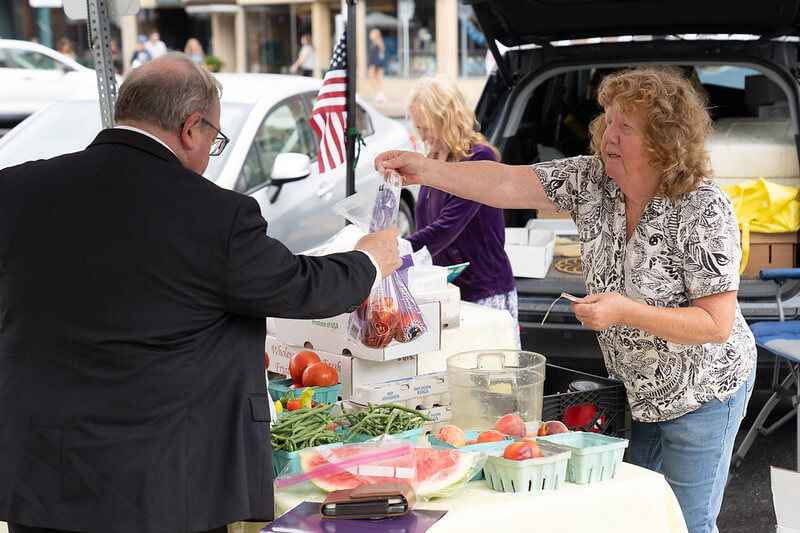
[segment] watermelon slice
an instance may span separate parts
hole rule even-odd
[[[446,488],[471,476],[478,455],[448,449],[414,448],[414,455],[415,478],[412,483],[418,496],[434,495]],[[348,471],[341,471],[335,474],[318,477],[311,480],[317,487],[327,492],[335,490],[353,488],[366,482],[362,475],[357,476]],[[311,449],[299,452],[302,472],[307,473],[331,462],[315,450]],[[329,451],[337,462],[349,457],[362,454],[363,450],[353,446],[342,446]],[[381,462],[380,468],[394,467],[401,471],[410,467],[409,454]],[[385,477],[370,475],[370,481],[374,483],[400,480],[393,477]]]

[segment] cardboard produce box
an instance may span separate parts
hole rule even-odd
[[[777,523],[776,533],[800,533],[800,509],[797,504],[797,496],[800,491],[800,472],[770,466],[771,486],[773,497],[773,501]]]
[[[456,285],[447,282],[448,276],[448,268],[430,265],[415,265],[408,270],[408,287],[413,296],[419,301],[440,301],[440,319],[442,329],[456,328],[460,323],[460,289]]]
[[[750,245],[749,258],[743,275],[757,275],[761,269],[792,268],[796,266],[796,260],[798,237],[798,232],[780,233],[760,233],[750,232]]]
[[[440,303],[436,301],[430,302],[418,301],[419,306],[428,331],[411,342],[401,343],[394,340],[387,346],[381,349],[371,348],[349,339],[347,333],[349,314],[343,314],[325,319],[302,320],[288,319],[276,319],[276,337],[281,343],[296,346],[303,346],[308,343],[316,348],[327,352],[350,355],[356,358],[378,361],[389,361],[424,352],[439,350],[441,345]]]
[[[506,228],[506,237],[505,250],[511,263],[512,272],[515,277],[538,278],[545,278],[553,258],[555,242],[555,233],[551,230],[544,230],[524,228]]]
[[[322,361],[332,366],[339,375],[339,380],[342,385],[340,395],[343,400],[347,400],[352,396],[354,389],[362,385],[416,376],[417,372],[417,355],[412,355],[385,362],[379,362],[356,358],[339,353],[328,352],[311,347],[297,346],[282,343],[274,336],[268,335],[266,339],[265,351],[269,356],[269,371],[289,376],[289,362],[292,356],[301,350],[312,350],[319,356]]]
[[[422,299],[430,301],[438,301],[440,304],[440,313],[441,329],[447,329],[457,328],[460,323],[460,306],[461,300],[459,287],[449,282],[443,290],[424,292],[414,294]]]

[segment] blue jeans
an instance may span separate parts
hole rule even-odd
[[[670,485],[681,507],[689,533],[717,533],[716,520],[720,510],[735,439],[754,385],[755,377],[755,362],[753,370],[745,383],[724,403],[714,398],[696,410],[669,421],[650,423],[632,421],[631,458],[632,463],[662,473]]]

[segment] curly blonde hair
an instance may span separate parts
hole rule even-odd
[[[705,146],[705,140],[711,130],[712,121],[708,112],[706,97],[696,90],[689,79],[670,69],[640,68],[626,70],[605,76],[598,89],[598,103],[605,109],[614,104],[626,115],[639,114],[644,125],[644,139],[646,148],[650,155],[650,164],[662,172],[662,180],[658,194],[675,201],[683,194],[694,190],[711,177],[712,173],[709,156]],[[606,126],[606,120],[604,112],[592,121],[589,128],[591,136],[591,152],[600,158],[602,139]]]
[[[426,126],[441,132],[441,140],[450,153],[450,161],[459,162],[469,156],[473,147],[480,144],[488,146],[493,150],[499,161],[499,152],[489,144],[484,135],[480,133],[478,124],[473,111],[468,107],[463,95],[452,80],[442,76],[427,76],[420,79],[412,91],[409,102],[408,108],[419,112]],[[432,155],[429,151],[428,156]]]

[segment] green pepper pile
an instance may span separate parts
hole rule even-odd
[[[330,413],[335,404],[313,408],[302,408],[283,414],[271,428],[271,443],[274,450],[281,450],[291,452],[310,447],[342,441],[338,434],[328,427],[336,417]]]
[[[349,426],[344,436],[344,441],[349,441],[357,434],[363,434],[374,436],[385,434],[393,434],[419,428],[426,422],[432,419],[420,411],[393,404],[385,404],[374,406],[370,403],[367,410],[345,413],[338,420],[347,419]]]

